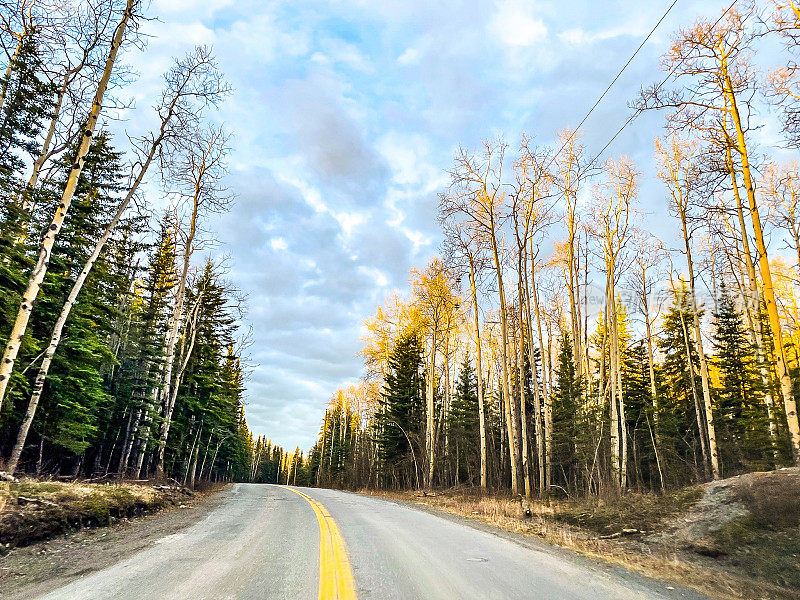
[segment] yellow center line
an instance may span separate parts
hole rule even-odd
[[[320,533],[319,585],[319,600],[357,600],[354,581],[349,562],[344,541],[334,519],[323,505],[314,499],[300,491],[286,486],[280,486],[299,495],[307,501],[313,510],[318,520]]]

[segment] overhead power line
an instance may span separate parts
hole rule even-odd
[[[620,69],[615,76],[572,132],[568,138],[564,142],[554,156],[558,156],[561,152],[572,140],[579,130],[624,72],[652,36],[656,30],[668,15],[679,0],[673,0],[672,2],[637,48]]]
[[[614,134],[602,148],[587,165],[586,170],[590,169],[594,164],[628,125],[636,119],[643,111],[641,108],[637,108]],[[673,75],[677,67],[677,62],[669,71],[665,77],[657,84],[653,90],[654,93],[659,91]],[[734,6],[739,0],[733,0],[714,23],[711,29],[713,30]],[[671,5],[667,12],[673,7]]]

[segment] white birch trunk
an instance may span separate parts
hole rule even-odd
[[[81,139],[76,160],[72,167],[57,211],[43,239],[35,267],[32,272],[26,289],[22,297],[22,302],[0,365],[0,408],[4,398],[18,352],[28,324],[32,310],[47,271],[53,245],[72,201],[96,127],[103,100],[113,69],[117,54],[137,0],[128,0],[123,16],[115,32],[104,68]]]

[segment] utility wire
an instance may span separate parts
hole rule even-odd
[[[629,124],[637,118],[644,110],[638,107],[615,133],[598,153],[594,157],[585,168],[587,172]],[[677,67],[677,62],[662,80],[656,86],[653,90],[654,94],[659,91],[673,75]],[[734,0],[713,24],[711,28],[713,30],[734,6],[739,0]]]
[[[624,72],[651,37],[659,26],[669,14],[679,0],[673,0],[672,2],[653,27],[624,65],[620,69],[615,76],[579,123],[573,130],[570,136],[564,142],[554,156],[553,161],[572,140],[579,130]]]

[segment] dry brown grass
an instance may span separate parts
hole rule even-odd
[[[784,530],[800,526],[800,469],[785,469],[778,471],[749,474],[740,478],[740,483],[734,487],[734,496],[746,506],[752,518],[756,520],[761,527],[777,530]]]
[[[482,493],[477,489],[450,490],[427,495],[416,492],[377,492],[368,489],[360,492],[408,502],[462,516],[513,533],[535,537],[549,543],[573,550],[590,557],[622,566],[641,574],[692,587],[715,598],[787,600],[800,598],[797,592],[767,581],[755,580],[724,570],[699,565],[692,556],[667,546],[655,547],[627,539],[603,540],[597,534],[610,529],[618,531],[620,527],[631,527],[631,523],[648,524],[651,532],[655,525],[664,526],[668,517],[676,517],[700,498],[700,489],[685,489],[667,498],[650,495],[630,495],[616,501],[603,502],[598,499],[555,501],[550,504],[536,503],[532,505],[532,517],[525,519],[519,500],[509,496]],[[575,524],[582,516],[589,526]]]
[[[137,483],[97,483],[42,481],[24,479],[18,482],[0,482],[0,544],[11,546],[26,545],[38,540],[46,539],[73,529],[107,525],[118,519],[142,515],[185,501],[193,492],[177,489],[160,489]]]

